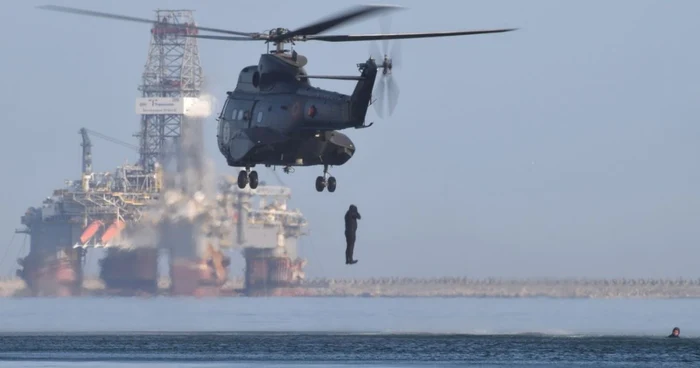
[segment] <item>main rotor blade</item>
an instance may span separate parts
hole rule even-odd
[[[45,5],[41,6],[37,6],[38,9],[76,14],[107,18],[151,24],[162,24],[161,22],[148,19],[121,15],[101,12],[54,5]],[[252,33],[232,31],[213,28],[190,25],[188,27],[202,31],[206,31],[229,34],[252,37],[256,37],[257,33]],[[185,27],[183,24],[171,24],[175,27]]]
[[[258,41],[261,39],[267,39],[267,35],[262,35],[258,38],[254,38],[238,36],[225,36],[205,35],[183,35],[181,36],[193,38],[208,39],[220,40],[235,41]]]
[[[315,35],[356,19],[363,18],[383,12],[391,10],[399,10],[403,7],[387,5],[364,5],[362,6],[358,6],[308,25],[289,32],[280,36],[276,41],[292,38],[298,36],[302,36]]]
[[[427,38],[442,37],[465,35],[470,35],[507,32],[517,30],[517,28],[512,28],[508,29],[481,30],[469,31],[460,31],[438,32],[414,33],[375,34],[357,35],[328,35],[310,36],[306,37],[306,40],[313,40],[333,42],[365,41],[372,40],[397,39]]]

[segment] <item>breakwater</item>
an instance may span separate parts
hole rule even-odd
[[[305,283],[306,287],[316,289],[319,296],[373,296],[396,297],[408,296],[419,297],[511,297],[516,298],[539,297],[564,298],[700,298],[700,279],[527,279],[513,280],[493,278],[483,279],[455,278],[446,277],[430,279],[408,278],[387,278],[348,280],[324,279],[309,280]]]
[[[343,279],[317,278],[305,280],[300,288],[305,291],[300,295],[319,297],[453,297],[501,297],[520,298],[539,297],[562,298],[700,298],[700,279],[518,279],[512,280],[495,278],[479,279],[445,277],[432,279],[416,278],[389,278]],[[19,279],[0,279],[0,297],[25,296],[26,290],[23,281]],[[83,283],[83,295],[104,295],[104,284],[98,279],[86,279]],[[231,278],[223,288],[230,291],[227,295],[238,296],[235,290],[243,288],[243,278]],[[162,294],[166,294],[170,281],[164,277],[159,283]]]

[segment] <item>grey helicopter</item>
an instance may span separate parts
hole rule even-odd
[[[191,25],[169,24],[170,27],[187,27],[186,37],[231,41],[264,41],[267,45],[267,53],[261,54],[257,65],[246,66],[240,71],[235,89],[227,92],[227,97],[217,121],[217,145],[229,166],[241,168],[237,182],[239,188],[257,188],[259,181],[255,165],[270,167],[282,166],[285,173],[291,173],[298,166],[323,166],[323,175],[316,178],[315,187],[318,192],[336,190],[337,180],[328,171],[329,167],[344,165],[351,159],[356,150],[353,141],[340,131],[350,128],[361,129],[374,125],[365,123],[368,107],[373,104],[378,114],[383,119],[386,104],[390,116],[396,106],[399,92],[392,75],[394,64],[393,56],[388,54],[388,40],[455,36],[510,32],[517,28],[437,32],[361,34],[357,35],[323,35],[322,33],[350,21],[405,8],[391,5],[361,5],[294,30],[276,28],[261,33],[242,32]],[[292,48],[296,43],[309,41],[346,42],[384,40],[384,53],[378,53],[375,44],[367,61],[356,64],[360,76],[309,75],[304,68],[309,60]],[[38,7],[49,10],[153,24],[157,25],[160,21],[52,5]],[[348,95],[312,86],[309,79],[324,79],[357,81],[352,94]],[[202,35],[199,31],[218,33],[227,35]],[[291,45],[291,49],[284,49],[287,44]],[[375,83],[379,73],[380,82]]]

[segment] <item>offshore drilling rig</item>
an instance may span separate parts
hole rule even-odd
[[[293,260],[295,239],[305,234],[306,221],[300,212],[286,210],[286,199],[290,198],[289,188],[262,186],[255,190],[240,190],[229,185],[231,178],[219,178],[220,185],[217,189],[212,164],[204,158],[203,120],[211,115],[212,104],[201,93],[203,79],[196,39],[184,35],[196,33],[192,10],[157,10],[157,22],[151,29],[151,40],[136,111],[141,116],[138,147],[83,128],[80,132],[82,139],[82,174],[80,180],[67,182],[65,188],[55,190],[40,208],[29,208],[21,220],[25,228],[17,231],[31,235],[29,255],[17,261],[21,267],[17,272],[33,295],[77,295],[81,293],[86,254],[90,248],[106,248],[106,256],[100,260],[100,276],[108,292],[116,295],[153,294],[158,292],[158,259],[161,252],[169,257],[170,295],[219,295],[228,277],[229,257],[222,251],[235,247],[243,248],[246,259],[246,294],[259,295],[255,288],[262,283],[266,291],[297,286],[303,277],[304,260]],[[136,149],[139,153],[139,164],[119,166],[114,172],[93,172],[91,135]],[[250,205],[253,197],[273,197],[273,203],[268,205],[262,200],[258,209]],[[260,247],[273,250],[250,251]]]
[[[301,282],[304,278],[303,268],[307,262],[297,257],[296,239],[306,234],[307,221],[298,209],[288,210],[286,201],[291,198],[291,191],[287,187],[262,185],[254,190],[249,188],[239,189],[237,185],[237,177],[227,176],[220,183],[220,190],[223,195],[224,208],[234,208],[233,216],[235,224],[236,245],[243,250],[243,254],[246,262],[243,294],[250,296],[268,296],[301,295],[305,294],[304,289],[299,288]]]

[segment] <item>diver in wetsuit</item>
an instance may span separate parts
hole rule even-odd
[[[350,205],[348,210],[345,215],[345,236],[347,245],[346,246],[346,264],[354,264],[359,261],[353,259],[354,245],[356,238],[357,222],[361,217],[355,205]]]
[[[674,327],[673,331],[672,329],[672,334],[667,337],[671,338],[679,338],[680,333],[680,329],[678,327]]]

